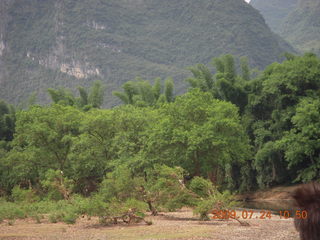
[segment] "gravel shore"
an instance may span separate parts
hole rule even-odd
[[[299,236],[294,227],[293,223],[293,219],[281,219],[276,215],[271,215],[272,218],[260,219],[261,213],[257,211],[252,215],[251,219],[245,219],[239,218],[240,221],[245,221],[250,226],[241,226],[237,220],[220,220],[200,221],[192,215],[191,209],[183,209],[177,212],[163,213],[155,217],[149,216],[145,219],[150,220],[154,223],[149,226],[142,223],[131,225],[120,224],[111,226],[104,226],[98,225],[98,219],[94,218],[89,220],[85,217],[78,220],[76,224],[72,225],[68,225],[63,223],[50,223],[45,219],[41,220],[40,224],[31,219],[15,221],[14,225],[10,226],[6,220],[0,224],[0,240],[67,240],[71,239],[88,240],[164,240],[234,240],[253,240],[257,239],[262,240],[299,240]],[[238,216],[242,215],[242,211],[237,211]]]

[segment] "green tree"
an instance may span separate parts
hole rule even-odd
[[[80,135],[74,139],[70,155],[70,159],[72,167],[72,175],[76,182],[77,191],[87,194],[93,191],[97,188],[97,184],[101,182],[106,173],[111,171],[115,166],[126,164],[129,168],[139,172],[143,172],[142,168],[147,165],[145,160],[140,157],[140,153],[144,147],[145,141],[147,137],[146,130],[156,119],[156,115],[153,110],[146,108],[141,108],[130,105],[126,105],[115,108],[111,110],[92,110],[86,113],[84,118],[81,120]]]
[[[249,92],[248,116],[252,119],[248,130],[251,134],[256,149],[255,164],[260,181],[259,182],[261,188],[273,184],[282,183],[294,180],[300,169],[305,167],[292,164],[288,172],[288,162],[286,162],[283,151],[276,142],[282,139],[287,132],[294,128],[293,116],[296,115],[297,105],[303,98],[318,96],[320,87],[320,67],[320,61],[315,55],[307,54],[304,56],[297,56],[281,63],[276,63],[269,65],[258,78],[250,83]]]
[[[99,108],[102,106],[104,97],[105,87],[102,83],[101,81],[95,81],[92,86],[91,85],[90,91],[88,95],[88,103],[94,108]],[[81,95],[81,92],[80,93]]]
[[[137,90],[135,82],[131,81],[128,81],[122,85],[123,91],[124,92],[115,91],[114,90],[113,95],[117,96],[125,104],[133,104],[133,96],[137,94],[138,94],[138,90]]]
[[[119,201],[124,202],[129,199],[134,199],[145,202],[153,214],[156,215],[159,209],[174,210],[186,206],[194,205],[194,201],[197,196],[189,190],[186,187],[183,183],[183,178],[184,170],[178,166],[173,168],[163,165],[156,165],[152,168],[148,169],[146,176],[141,176],[131,170],[124,165],[119,165],[114,171],[108,174],[102,183],[99,193],[104,197],[107,202],[114,198]]]
[[[202,64],[198,64],[198,65],[189,68],[189,69],[193,75],[194,76],[186,79],[186,80],[190,85],[193,88],[198,88],[205,92],[210,91],[208,92],[213,92],[214,86],[214,77],[212,73],[210,72],[209,68]]]
[[[102,83],[101,81],[94,81],[89,91],[83,87],[78,87],[79,97],[77,97],[69,90],[64,88],[60,88],[56,89],[50,88],[49,87],[48,92],[54,104],[58,104],[68,106],[74,106],[78,107],[78,108],[86,111],[90,109],[91,108],[99,108],[102,106],[104,97],[105,87]]]
[[[59,104],[63,105],[74,106],[76,102],[75,98],[71,91],[63,88],[54,89],[49,87],[48,92],[52,100],[55,104]]]
[[[166,101],[169,102],[173,102],[174,100],[174,83],[172,78],[167,78],[165,81],[164,92],[165,98],[166,96]]]
[[[136,81],[129,81],[122,85],[123,92],[115,91],[114,90],[113,95],[117,96],[124,104],[128,104],[137,106],[142,107],[152,106],[156,106],[164,102],[170,102],[174,101],[174,81],[170,78],[166,79],[163,87],[159,78],[155,79],[153,87],[150,83],[151,82],[138,78],[137,77]]]
[[[16,134],[12,143],[13,147],[7,157],[7,165],[12,169],[10,175],[17,184],[27,182],[37,183],[40,177],[50,168],[56,170],[65,171],[66,175],[70,170],[70,161],[69,157],[72,144],[73,138],[79,134],[79,122],[82,117],[82,113],[74,108],[68,106],[54,105],[51,107],[45,107],[35,106],[26,111],[22,111],[17,114],[16,130]]]
[[[8,104],[3,101],[0,101],[0,141],[10,141],[13,139],[13,135],[15,127],[15,110],[13,106]]]
[[[248,76],[244,76],[244,71],[249,71],[248,66],[242,58],[241,62],[242,72],[242,77],[238,76],[236,70],[234,57],[229,54],[228,55],[224,55],[218,58],[213,59],[212,63],[215,67],[217,71],[215,75],[215,87],[214,96],[220,99],[231,102],[239,107],[241,115],[243,113],[245,108],[247,104],[247,93],[246,93],[243,81],[248,79],[244,79],[243,77],[248,78]]]
[[[86,89],[85,88],[80,86],[81,87],[78,87],[79,94],[80,96],[79,101],[79,105],[81,106],[85,106],[89,104],[88,98],[88,94]]]
[[[167,164],[171,166],[181,166],[193,175],[198,176],[209,176],[215,182],[222,182],[226,179],[231,184],[233,180],[228,167],[235,162],[245,162],[250,154],[250,149],[248,140],[241,125],[236,107],[229,103],[213,99],[211,93],[204,93],[199,90],[194,90],[176,98],[174,103],[168,104],[159,109],[160,113],[159,121],[155,122],[150,133],[146,149],[147,158],[151,161]]]
[[[224,55],[218,58],[214,58],[212,61],[212,65],[216,68],[216,73],[213,75],[209,69],[209,68],[202,64],[199,64],[193,67],[189,68],[193,75],[194,76],[185,80],[190,84],[191,88],[198,88],[205,92],[210,92],[213,96],[215,98],[231,102],[239,107],[241,115],[243,113],[248,101],[247,98],[247,93],[245,89],[245,85],[244,81],[250,80],[250,72],[246,58],[240,58],[242,72],[242,76],[237,75],[234,57],[231,55]]]
[[[241,76],[244,81],[249,81],[250,79],[250,71],[248,63],[248,58],[246,57],[242,57],[241,59],[240,57],[241,72]]]
[[[291,130],[285,133],[283,138],[278,143],[285,152],[285,158],[288,162],[288,168],[299,167],[298,175],[295,181],[299,181],[308,182],[320,178],[320,143],[319,139],[320,133],[320,97],[316,98],[303,98],[298,105],[295,114],[292,118],[292,122],[294,126]]]

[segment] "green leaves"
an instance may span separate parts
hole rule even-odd
[[[153,85],[141,79],[123,84],[123,92],[116,94],[128,104],[110,109],[100,109],[103,86],[98,82],[89,90],[79,87],[80,98],[76,98],[64,90],[56,90],[52,92],[58,103],[47,107],[35,106],[17,113],[7,104],[0,103],[0,132],[4,133],[9,129],[10,134],[2,136],[0,159],[1,188],[8,192],[16,185],[37,187],[44,191],[45,187],[40,184],[49,169],[63,171],[64,177],[74,182],[73,191],[87,196],[96,191],[100,183],[104,180],[105,196],[108,200],[115,197],[120,201],[132,198],[151,204],[150,211],[156,212],[152,202],[172,210],[186,201],[189,191],[182,191],[177,196],[171,193],[178,189],[177,180],[182,179],[184,174],[177,167],[187,170],[188,175],[208,178],[217,185],[234,190],[249,190],[257,181],[260,187],[267,187],[273,184],[291,181],[306,181],[318,178],[320,166],[319,152],[320,106],[319,59],[312,55],[308,55],[301,57],[295,57],[281,64],[272,64],[256,79],[250,80],[246,61],[242,59],[242,78],[236,73],[232,56],[218,57],[215,62],[218,73],[214,75],[202,64],[190,69],[194,76],[188,80],[194,88],[181,96],[173,97],[173,79],[167,79],[163,87],[160,79],[156,79]],[[192,191],[205,198],[209,196],[195,188]],[[152,193],[160,199],[169,198],[171,201],[153,200]],[[8,144],[9,140],[15,128],[15,137],[12,143]],[[135,194],[125,192],[135,188]],[[143,193],[146,197],[144,200],[138,197]],[[206,188],[200,181],[199,186]],[[255,156],[251,157],[254,149]]]
[[[102,83],[101,81],[95,81],[90,89],[90,91],[88,95],[88,103],[94,108],[99,108],[102,106],[104,97],[105,87]],[[82,98],[85,97],[82,93]],[[81,92],[79,89],[80,95],[81,97]]]
[[[202,64],[199,64],[197,65],[188,69],[192,72],[193,76],[192,78],[187,78],[186,80],[190,85],[193,88],[198,88],[202,90],[203,91],[212,91],[213,89],[214,82],[212,73],[210,71],[206,66]]]
[[[79,111],[71,107],[65,107],[61,105],[55,105],[51,107],[45,107],[35,106],[26,111],[22,111],[17,114],[16,131],[16,136],[12,144],[13,150],[7,155],[7,163],[13,170],[13,178],[17,181],[25,181],[30,180],[34,181],[40,176],[44,174],[49,168],[62,170],[67,169],[70,162],[69,156],[72,143],[72,138],[79,133],[80,120],[82,113]]]
[[[249,145],[240,123],[236,107],[229,103],[219,101],[213,99],[210,93],[204,93],[198,90],[194,90],[182,96],[178,97],[174,103],[165,105],[161,110],[161,120],[158,121],[153,128],[152,134],[148,143],[148,150],[147,155],[160,161],[164,159],[171,165],[180,165],[194,175],[201,175],[205,176],[215,168],[219,167],[223,169],[226,163],[230,163],[234,161],[243,161],[247,159],[249,152]],[[234,158],[235,153],[238,157]]]
[[[260,186],[267,186],[272,183],[280,183],[297,179],[307,181],[319,177],[317,160],[319,147],[318,143],[319,135],[318,131],[319,127],[317,121],[319,109],[316,105],[319,103],[320,75],[320,60],[314,55],[307,54],[304,56],[297,56],[286,61],[281,64],[275,63],[268,67],[257,80],[253,81],[251,86],[254,93],[250,97],[249,109],[255,122],[251,126],[254,136],[255,145],[257,149],[255,160],[255,165],[258,172],[258,179]]]
[[[300,169],[299,174],[295,181],[299,181],[301,180],[305,182],[309,181],[319,176],[320,172],[320,144],[319,140],[320,134],[320,97],[317,98],[303,98],[297,107],[296,113],[292,118],[292,122],[294,126],[291,130],[286,133],[282,139],[278,141],[279,146],[285,151],[285,157],[290,168],[301,165],[306,166]]]
[[[86,89],[82,87],[78,87],[79,95],[79,97],[75,97],[73,93],[70,90],[62,88],[54,89],[50,88],[49,87],[48,92],[53,102],[53,103],[62,105],[67,106],[75,106],[80,109],[86,111],[87,111],[91,108],[99,108],[102,106],[104,97],[105,87],[102,83],[101,81],[94,81],[89,91]]]
[[[214,98],[215,98],[231,102],[236,105],[240,108],[240,113],[242,114],[247,104],[247,94],[245,90],[245,86],[244,82],[250,80],[250,70],[246,58],[241,58],[240,62],[242,73],[243,74],[238,76],[236,71],[235,60],[233,56],[229,54],[218,57],[212,60],[212,64],[216,70],[216,74],[212,74],[208,67],[202,64],[197,65],[188,69],[193,73],[193,77],[185,79],[190,84],[191,88],[197,88],[205,92],[210,92]]]
[[[173,79],[169,78],[166,79],[163,87],[160,78],[155,79],[153,87],[150,83],[151,82],[138,78],[137,77],[136,81],[129,81],[122,85],[123,92],[115,91],[114,90],[113,95],[117,96],[124,104],[128,104],[137,106],[141,107],[154,106],[158,106],[165,102],[174,102],[174,84]]]
[[[10,141],[13,139],[13,135],[15,127],[15,111],[14,107],[10,105],[3,101],[0,101],[0,141],[2,140],[6,141]]]

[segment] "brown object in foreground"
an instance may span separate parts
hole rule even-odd
[[[295,228],[299,231],[301,240],[320,240],[320,183],[316,182],[311,182],[313,183],[306,184],[297,189],[293,194],[293,197],[296,202],[297,207],[302,211],[306,210],[308,215],[306,219],[295,219]]]

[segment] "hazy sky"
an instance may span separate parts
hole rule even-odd
[[[250,2],[250,0],[245,0],[246,2]]]

